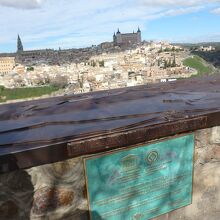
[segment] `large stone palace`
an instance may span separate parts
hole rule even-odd
[[[113,39],[114,45],[117,46],[126,47],[136,45],[141,43],[141,32],[139,27],[138,30],[135,34],[134,30],[133,33],[124,33],[122,34],[119,30],[119,28],[116,34],[114,32]]]

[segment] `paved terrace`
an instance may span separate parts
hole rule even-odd
[[[157,84],[90,93],[80,95],[66,96],[33,101],[2,105],[0,107],[0,172],[7,172],[13,170],[32,167],[39,165],[63,160],[79,156],[112,150],[146,142],[160,138],[187,132],[220,125],[220,76],[214,76],[210,77],[197,78],[172,82],[164,84]]]

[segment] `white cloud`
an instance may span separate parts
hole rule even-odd
[[[185,14],[197,12],[205,8],[202,6],[197,6],[193,7],[181,8],[168,10],[165,14],[165,15],[169,16],[173,16]]]
[[[175,7],[190,6],[203,5],[209,3],[219,3],[220,1],[220,0],[141,0],[143,4],[145,4],[149,6],[160,7],[168,7],[172,6]]]
[[[205,8],[202,6],[194,6],[192,7],[183,7],[172,9],[164,10],[160,12],[152,14],[147,15],[145,18],[148,19],[156,19],[164,17],[176,16],[185,14],[194,13],[199,11]]]
[[[30,48],[67,47],[77,47],[89,45],[112,40],[112,32],[119,28],[124,32],[136,30],[139,25],[144,32],[146,28],[147,21],[164,17],[168,17],[197,12],[206,8],[209,12],[213,6],[210,8],[210,2],[214,2],[215,7],[220,0],[131,0],[46,0],[0,0],[0,24],[1,28],[0,43],[0,48],[7,44],[16,46],[16,38],[18,33],[20,33],[25,49]],[[26,9],[36,9],[34,10],[20,10],[21,8]],[[6,11],[4,6],[10,6]]]
[[[209,33],[211,34],[207,34],[196,36],[192,36],[188,35],[187,37],[187,35],[177,40],[176,39],[172,39],[171,41],[177,43],[196,43],[213,42],[219,42],[220,40],[220,33]]]
[[[0,5],[3,6],[16,8],[27,9],[32,9],[40,7],[41,3],[42,5],[43,0],[0,0]]]
[[[212,13],[220,15],[220,7],[218,8],[217,8],[211,11]]]

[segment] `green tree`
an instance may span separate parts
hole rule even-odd
[[[93,59],[90,64],[91,64],[91,66],[95,67],[96,65],[96,63]]]
[[[172,64],[172,67],[176,67],[176,60],[175,56],[174,56]]]
[[[158,66],[160,66],[160,60],[158,58]]]
[[[99,65],[100,67],[104,67],[104,60],[100,61],[99,60]]]
[[[167,60],[165,60],[164,63],[164,69],[166,69],[168,65]]]
[[[169,59],[169,63],[168,61],[167,67],[171,67],[171,59]]]
[[[27,67],[27,71],[34,71],[34,67],[30,66],[31,67]]]

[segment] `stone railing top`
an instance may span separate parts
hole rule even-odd
[[[24,102],[2,105],[0,107],[0,172],[5,172],[16,169],[25,168],[58,161],[74,157],[106,151],[138,144],[164,137],[177,134],[220,125],[220,76],[214,76],[210,77],[196,78],[161,84],[157,84],[104,91],[77,95],[67,96]]]

